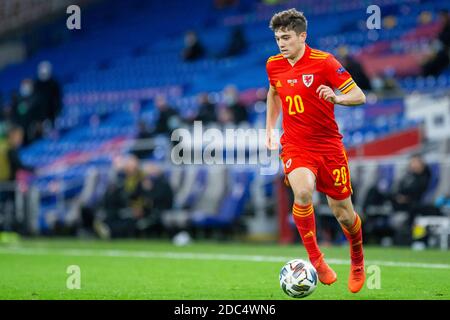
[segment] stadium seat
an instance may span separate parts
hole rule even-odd
[[[249,196],[249,190],[252,179],[252,173],[243,171],[241,172],[231,172],[231,189],[223,199],[217,213],[215,214],[200,212],[194,212],[191,221],[193,226],[201,228],[231,228],[235,222],[236,223],[242,213],[243,213],[245,204]]]
[[[430,163],[429,166],[431,173],[431,178],[426,192],[423,196],[422,199],[422,203],[426,204],[430,204],[434,201],[435,192],[437,189],[439,183],[440,175],[440,167],[439,163]]]

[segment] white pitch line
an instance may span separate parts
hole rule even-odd
[[[111,250],[72,249],[28,248],[12,247],[10,248],[0,248],[0,254],[38,255],[84,256],[118,257],[121,258],[127,257],[140,258],[149,258],[172,259],[176,260],[180,259],[195,260],[211,260],[234,261],[263,262],[284,262],[296,258],[294,257],[251,255],[223,254],[195,253],[189,252],[165,252],[143,251]],[[421,268],[434,269],[450,269],[450,264],[433,264],[410,262],[400,262],[376,260],[367,260],[365,265],[374,265],[392,267]],[[349,260],[343,259],[327,259],[327,263],[341,265],[349,265]]]

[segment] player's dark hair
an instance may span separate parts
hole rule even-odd
[[[307,20],[303,13],[296,10],[296,9],[292,8],[292,9],[287,10],[276,13],[272,18],[269,25],[271,30],[275,32],[279,30],[284,30],[288,31],[292,30],[296,32],[297,35],[303,32],[306,32],[307,28]]]

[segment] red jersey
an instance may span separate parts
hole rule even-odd
[[[344,95],[356,85],[351,76],[333,56],[329,53],[313,49],[306,45],[304,55],[293,66],[281,54],[270,57],[267,61],[266,68],[270,84],[276,89],[282,101],[283,119],[282,123],[283,133],[280,142],[284,148],[287,144],[293,147],[326,154],[341,153],[343,148],[342,139],[334,114],[334,104],[322,98],[315,92],[321,84],[340,90]]]

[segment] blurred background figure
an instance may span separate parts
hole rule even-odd
[[[216,104],[212,102],[210,98],[209,97],[208,93],[200,93],[197,98],[198,100],[198,111],[197,115],[194,120],[197,121],[201,121],[203,125],[207,125],[217,123],[217,119]]]
[[[161,221],[161,214],[163,210],[171,209],[173,204],[173,191],[168,181],[160,167],[158,165],[148,164],[142,169],[137,158],[133,155],[130,155],[116,162],[115,170],[115,175],[110,181],[103,198],[100,203],[98,209],[84,214],[83,218],[84,220],[83,225],[88,228],[92,228],[99,237],[104,239],[115,238],[144,236],[150,234],[160,236],[163,232],[163,227]],[[92,226],[88,225],[92,222]]]
[[[226,48],[221,56],[225,58],[235,56],[244,53],[247,48],[248,45],[246,37],[244,31],[241,27],[237,26],[233,28],[232,28],[230,32],[228,43]]]
[[[388,186],[383,183],[381,178],[378,183],[370,188],[365,198],[363,207],[365,212],[372,211],[372,206],[379,207],[387,202],[391,204],[393,213],[392,216],[397,212],[405,212],[404,218],[402,223],[397,223],[397,227],[388,219],[381,219],[385,233],[384,235],[394,236],[395,232],[404,234],[405,236],[410,237],[414,219],[421,213],[428,211],[426,207],[424,196],[430,186],[431,178],[431,170],[420,155],[413,155],[409,161],[407,169],[403,176],[400,178],[396,187]],[[370,219],[367,221],[369,230],[375,227],[372,224],[380,223],[380,220]],[[436,214],[436,210],[431,210]]]
[[[137,236],[137,222],[144,218],[144,202],[141,185],[143,180],[143,174],[140,168],[138,160],[135,156],[129,154],[123,161],[118,163],[116,169],[116,176],[110,181],[100,207],[102,214],[100,218],[93,221],[93,227],[97,234],[102,238],[108,239],[112,237],[128,237]]]
[[[54,127],[56,117],[58,116],[62,108],[62,102],[61,91],[59,83],[56,79],[53,78],[52,71],[52,64],[48,61],[43,61],[38,64],[37,71],[37,78],[34,83],[34,90],[36,97],[36,107],[44,111],[44,115],[45,119],[49,121],[52,128]]]
[[[229,110],[232,116],[233,123],[238,125],[244,122],[248,122],[248,113],[247,108],[239,99],[239,92],[235,85],[229,85],[223,89],[223,96],[225,105]]]
[[[12,110],[12,120],[24,130],[24,143],[26,146],[42,135],[42,122],[44,118],[44,111],[38,107],[36,97],[34,93],[34,84],[32,80],[27,78],[22,80],[20,85],[19,94],[17,101],[13,101]]]
[[[140,159],[145,159],[154,151],[154,147],[151,142],[147,142],[154,136],[153,131],[152,131],[145,120],[141,119],[138,124],[137,140],[133,148],[133,154]],[[142,141],[145,141],[143,145]]]
[[[19,150],[23,143],[24,137],[24,133],[22,128],[17,126],[13,126],[9,128],[7,135],[7,139],[4,143],[4,148],[2,148],[2,158],[6,155],[4,163],[5,167],[2,167],[2,180],[15,181],[19,170],[23,170],[32,172],[34,171],[33,167],[24,164],[20,159]]]
[[[194,61],[204,57],[205,53],[205,50],[203,45],[200,41],[196,32],[192,31],[188,31],[185,35],[184,40],[185,47],[184,48],[182,54],[183,59],[186,61]]]
[[[138,125],[137,141],[133,149],[134,149],[133,153],[140,159],[144,159],[153,153],[156,148],[155,137],[164,137],[166,140],[170,139],[172,132],[183,124],[183,120],[176,109],[170,105],[164,95],[157,95],[154,100],[154,104],[156,108],[156,119],[155,123],[149,123],[144,119],[140,118]]]
[[[15,198],[15,190],[17,187],[16,183],[19,179],[18,174],[21,171],[26,171],[30,173],[33,173],[35,169],[33,167],[25,165],[20,159],[19,150],[22,145],[24,137],[24,133],[22,128],[18,126],[13,126],[8,129],[6,140],[0,140],[0,221],[0,228],[15,231],[22,227],[17,225],[14,206]]]
[[[138,228],[146,232],[160,236],[164,233],[164,229],[162,222],[162,215],[164,211],[172,209],[174,202],[174,193],[172,187],[169,182],[166,175],[160,166],[152,163],[148,163],[143,167],[144,175],[142,183],[144,202],[145,219],[138,224]]]
[[[420,155],[414,155],[409,162],[408,170],[400,180],[397,192],[391,196],[395,210],[407,210],[411,218],[414,216],[414,211],[420,203],[429,185],[431,177],[431,173],[429,168]]]
[[[156,125],[152,133],[154,135],[160,134],[168,136],[177,128],[181,125],[181,118],[178,113],[174,107],[170,106],[165,96],[159,94],[155,99],[155,105],[158,111],[159,116],[156,122]]]
[[[434,75],[438,75],[448,67],[450,63],[450,18],[448,10],[443,10],[439,12],[439,22],[441,26],[441,29],[436,39],[432,43],[431,47],[432,51],[428,59],[422,67],[422,74],[425,76]]]

